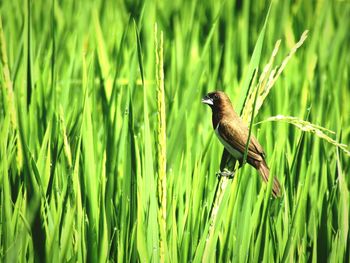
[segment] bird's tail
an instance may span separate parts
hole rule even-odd
[[[269,176],[269,169],[265,161],[266,160],[263,160],[258,168],[258,170],[261,176],[266,183],[268,182]],[[274,179],[272,187],[272,193],[275,198],[280,196],[281,194],[281,189],[280,184],[277,178],[275,176]]]

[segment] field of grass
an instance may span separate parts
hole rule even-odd
[[[350,2],[345,0],[295,1],[229,1],[155,1],[105,0],[87,1],[1,0],[0,8],[0,261],[5,262],[319,262],[350,262],[349,214],[350,160],[349,144],[350,140]],[[271,184],[262,183],[256,170],[247,165],[237,171],[233,180],[217,177],[223,147],[215,136],[212,127],[210,109],[201,103],[202,96],[215,89],[223,90],[230,96],[235,108],[248,123],[253,115],[251,128],[265,150],[271,173],[280,180],[284,192],[280,198],[271,198]],[[256,69],[257,73],[253,83],[249,85]]]

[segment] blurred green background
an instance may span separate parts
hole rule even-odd
[[[253,130],[267,153],[267,162],[282,184],[283,196],[273,200],[253,168],[246,166],[237,173],[234,182],[228,182],[215,220],[208,215],[214,199],[222,147],[212,131],[210,110],[201,103],[201,97],[209,91],[220,89],[228,93],[237,111],[247,96],[247,84],[250,78],[249,62],[259,63],[258,76],[267,64],[277,41],[282,40],[274,67],[282,62],[305,30],[309,30],[308,38],[293,56],[261,107],[253,123],[278,115],[294,116],[334,131],[325,133],[336,141],[349,145],[350,137],[349,77],[350,55],[350,1],[344,1],[181,1],[143,1],[117,0],[75,1],[1,0],[0,7],[2,25],[0,29],[1,62],[0,67],[0,201],[0,257],[3,262],[159,262],[219,261],[224,262],[349,262],[349,204],[350,168],[349,153],[320,138],[320,129],[303,131],[285,122],[265,122],[253,126]],[[164,49],[164,62],[157,64],[155,40]],[[164,92],[156,87],[162,80],[156,74],[157,65],[164,74]],[[161,183],[166,181],[166,198],[160,199]],[[160,131],[166,129],[166,144],[160,140]],[[165,123],[157,123],[163,106]],[[259,51],[260,61],[252,56],[254,49]],[[166,163],[166,175],[159,169]],[[165,103],[156,103],[164,94]],[[164,45],[159,40],[163,31]],[[158,33],[153,32],[157,23]]]

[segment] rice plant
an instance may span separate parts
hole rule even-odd
[[[350,49],[349,26],[350,4],[346,1],[183,1],[66,1],[18,1],[2,0],[0,4],[0,254],[2,262],[293,262],[350,262],[349,210],[350,162],[349,156],[350,126],[349,87]],[[276,199],[271,197],[271,182],[264,184],[254,169],[246,165],[236,170],[234,179],[217,178],[223,147],[213,132],[210,112],[201,102],[202,95],[214,90],[224,90],[230,97],[236,110],[247,123],[266,151],[266,159],[272,175],[278,178],[282,186],[282,196]]]

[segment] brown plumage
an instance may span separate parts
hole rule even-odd
[[[224,157],[226,150],[226,155],[230,154],[242,164],[245,149],[248,138],[249,132],[248,126],[243,121],[235,112],[228,96],[224,92],[216,91],[207,94],[202,100],[202,102],[209,105],[212,110],[212,122],[214,130],[220,141],[225,146]],[[263,180],[267,183],[269,176],[269,169],[265,160],[265,154],[263,149],[255,137],[251,134],[247,155],[247,162],[258,170]],[[272,193],[274,197],[280,196],[280,185],[276,177],[275,177],[273,182]],[[225,167],[220,164],[221,171]],[[225,166],[226,161],[224,161]]]

